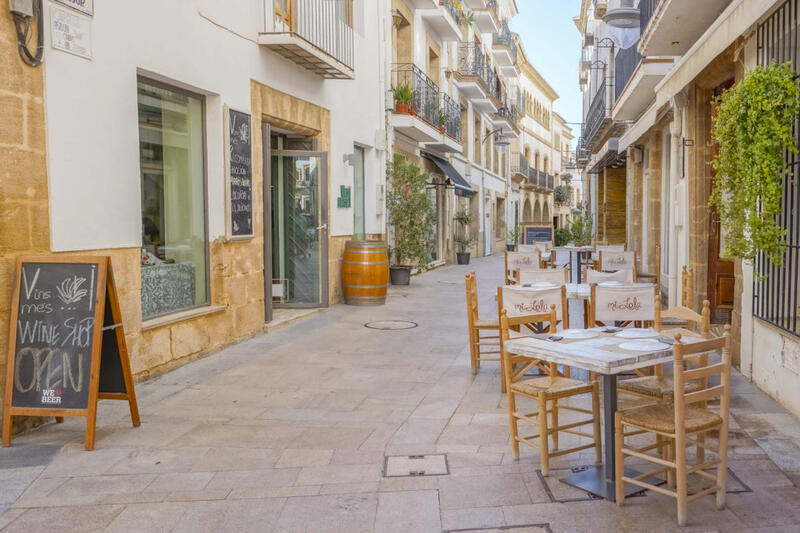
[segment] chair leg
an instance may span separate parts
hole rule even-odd
[[[501,393],[507,393],[506,386],[506,381],[505,377],[506,375],[505,366],[505,362],[501,353],[500,362],[500,373],[501,377],[500,381],[501,387]],[[513,373],[513,366],[509,370]]]
[[[517,418],[513,415],[516,409],[515,400],[515,394],[512,392],[508,394],[508,406],[510,431],[513,459],[518,460],[519,458],[518,424]]]
[[[539,417],[540,457],[542,476],[549,476],[549,454],[547,432],[548,434],[547,425],[546,398],[544,394],[540,394],[538,398],[539,408],[538,419]]]
[[[470,360],[472,373],[473,375],[477,374],[478,368],[478,355],[479,347],[477,343],[479,342],[479,333],[475,329],[471,327],[470,330],[469,340],[470,344]]]
[[[553,450],[559,450],[559,433],[558,429],[559,425],[558,400],[553,398],[551,408],[551,425],[553,432],[552,434]]]
[[[673,448],[676,467],[677,517],[678,525],[682,527],[686,525],[687,521],[687,506],[688,500],[687,489],[687,475],[686,448],[684,439],[679,436],[673,442]]]
[[[619,507],[624,505],[625,494],[623,477],[624,473],[624,456],[622,452],[624,441],[624,428],[621,419],[621,413],[617,412],[615,415],[615,476],[616,502]]]
[[[727,455],[728,439],[727,420],[720,429],[720,433],[718,441],[719,447],[719,463],[717,466],[717,477],[716,482],[717,486],[716,499],[716,505],[718,510],[724,509],[726,505],[726,488],[727,466]]]
[[[675,445],[674,439],[667,437],[666,438],[662,437],[665,441],[665,447],[666,455],[665,459],[672,462],[675,460]],[[667,485],[672,488],[676,488],[676,470],[673,468],[667,468]]]
[[[697,445],[696,448],[696,454],[697,464],[701,464],[701,463],[705,462],[705,449],[701,446]],[[698,434],[696,436],[698,443],[705,444],[705,434]]]
[[[595,381],[593,384],[592,398],[593,431],[595,446],[595,460],[596,464],[602,464],[602,447],[601,430],[600,413],[599,390],[599,383]]]

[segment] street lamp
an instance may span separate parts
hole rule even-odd
[[[502,128],[498,128],[488,133],[483,139],[482,144],[492,135],[496,134],[495,141],[495,147],[500,155],[504,155],[510,145],[509,137],[505,135]]]

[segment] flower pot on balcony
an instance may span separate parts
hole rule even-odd
[[[468,265],[470,261],[470,252],[458,252],[456,253],[457,257],[457,264],[462,265]]]
[[[401,103],[399,102],[395,102],[395,113],[400,114],[410,114],[410,104]]]
[[[403,265],[392,265],[389,267],[390,273],[390,278],[392,285],[410,285],[410,280],[411,266]]]
[[[440,126],[439,129],[440,134],[444,134],[445,132],[445,128],[444,126]]]

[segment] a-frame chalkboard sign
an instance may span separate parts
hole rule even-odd
[[[12,416],[50,416],[60,422],[66,417],[87,417],[85,448],[90,451],[94,448],[97,404],[99,399],[128,400],[133,426],[139,426],[140,422],[118,296],[109,257],[105,256],[26,256],[17,258],[15,283],[11,309],[8,358],[2,432],[2,445],[10,446]]]

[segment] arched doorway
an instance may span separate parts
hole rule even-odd
[[[551,223],[550,211],[549,204],[546,200],[543,204],[543,206],[542,221],[541,219],[542,224],[547,225]]]
[[[534,207],[533,218],[533,222],[536,224],[540,224],[542,221],[542,210],[539,202],[538,199],[535,203]]]
[[[524,202],[522,216],[522,223],[528,223],[532,222],[532,211],[530,199],[526,198]]]

